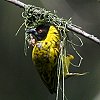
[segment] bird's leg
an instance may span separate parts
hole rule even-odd
[[[66,79],[66,77],[75,76],[81,76],[87,74],[89,72],[81,73],[70,73],[69,70],[70,64],[72,59],[73,59],[75,58],[71,55],[67,55],[69,56],[63,58],[64,60],[63,64],[64,66],[64,74]]]

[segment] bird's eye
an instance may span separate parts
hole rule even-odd
[[[40,34],[43,33],[43,29],[40,29],[36,31]]]

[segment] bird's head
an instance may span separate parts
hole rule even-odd
[[[33,29],[33,28],[26,30],[26,32],[28,35],[28,39],[27,40],[29,44],[30,45],[34,46],[35,45],[37,41],[41,41],[45,39],[48,33],[48,32],[50,25],[49,23],[44,23],[46,24],[42,24]]]

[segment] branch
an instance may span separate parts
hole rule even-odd
[[[81,29],[69,24],[68,23],[67,28],[72,31],[85,37],[86,38],[87,38],[99,44],[100,46],[100,39],[99,39],[93,35],[90,34],[82,30]]]
[[[28,5],[18,0],[5,0],[5,1],[15,4],[15,5],[20,7],[21,8],[26,8],[24,7]]]
[[[67,28],[72,31],[85,37],[95,42],[100,45],[100,39],[99,39],[93,35],[90,34],[84,31],[77,27],[70,24],[69,25],[68,23]],[[22,8],[24,8],[28,5],[18,0],[4,0],[6,1],[14,4]]]

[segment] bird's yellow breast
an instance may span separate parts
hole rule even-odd
[[[45,39],[46,40],[39,41],[37,42],[33,49],[32,54],[32,59],[41,77],[45,84],[48,88],[50,91],[54,91],[53,88],[54,88],[54,84],[56,84],[51,80],[54,79],[55,75],[52,74],[56,74],[57,63],[58,55],[59,57],[60,42],[60,35],[56,28],[54,26],[50,26],[47,36]]]
[[[60,41],[60,35],[56,28],[54,26],[50,26],[46,39],[41,41],[38,41],[34,47],[32,53],[32,58],[34,63],[35,61],[35,64],[40,63],[36,60],[39,60],[41,62],[42,59],[42,63],[43,62],[45,58],[45,62],[44,62],[45,64],[46,62],[49,63],[54,63],[54,61],[58,55],[59,51]],[[47,61],[48,59],[48,62]]]

